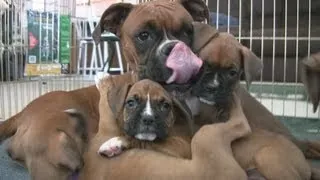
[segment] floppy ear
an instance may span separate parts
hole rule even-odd
[[[190,13],[193,18],[194,21],[199,21],[199,22],[207,20],[208,22],[209,20],[209,10],[206,4],[203,0],[178,0],[186,10]]]
[[[259,76],[262,70],[263,66],[261,59],[259,58],[251,51],[246,47],[244,46],[241,47],[242,61],[242,66],[244,71],[245,79],[247,85],[247,89],[249,89],[249,87],[251,84],[251,82]]]
[[[319,57],[313,56],[310,57],[310,59],[306,59],[302,61],[301,66],[301,79],[312,102],[313,106],[313,112],[315,112],[316,111],[319,104],[320,98],[320,55],[319,53]]]
[[[198,52],[204,47],[211,41],[213,37],[217,36],[219,32],[213,27],[207,24],[198,22],[193,22],[193,39],[192,50],[196,53],[200,53]]]
[[[119,35],[119,33],[121,26],[134,6],[135,5],[133,5],[129,3],[116,3],[107,8],[102,15],[100,21],[94,30],[92,34],[92,36],[96,44],[100,43],[101,37],[101,35],[104,31],[108,31],[113,33],[117,35]]]
[[[194,127],[194,123],[191,111],[190,110],[186,104],[179,101],[177,98],[173,97],[172,96],[174,112],[178,114],[175,114],[175,117],[177,120],[180,119],[184,121],[180,123],[184,123],[187,122],[189,126],[190,130],[190,131],[192,134],[193,135],[195,131]]]
[[[115,117],[117,118],[121,112],[124,106],[125,100],[129,91],[132,86],[132,84],[130,83],[125,83],[125,84],[113,81],[113,85],[112,88],[109,89],[107,93],[108,103],[114,116]]]

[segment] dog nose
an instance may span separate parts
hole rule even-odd
[[[161,51],[162,54],[166,56],[169,56],[172,50],[176,44],[178,42],[168,42],[170,43],[166,43],[163,47]]]
[[[153,124],[155,120],[154,117],[150,116],[145,116],[147,117],[143,117],[142,121],[144,125],[149,125]]]

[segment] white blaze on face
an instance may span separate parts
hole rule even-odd
[[[218,78],[218,73],[216,73],[213,80],[210,82],[209,86],[210,86],[214,88],[219,86],[220,84]]]
[[[174,40],[169,39],[168,34],[167,36],[167,32],[164,28],[163,31],[164,35],[163,40],[157,49],[156,53],[158,54],[156,55],[160,55],[162,50],[167,44],[175,42],[177,43],[180,41],[178,40],[172,39]]]
[[[151,107],[150,96],[148,92],[147,97],[147,99],[146,106],[143,113],[146,115],[153,116],[153,111]]]

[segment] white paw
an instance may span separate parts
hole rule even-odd
[[[103,155],[108,157],[112,157],[117,155],[121,153],[123,148],[124,148],[124,144],[119,137],[114,137],[103,143],[100,147],[98,151],[98,154]]]
[[[96,72],[95,79],[94,77],[95,81],[96,87],[99,88],[99,85],[101,81],[105,78],[109,76],[109,73],[105,72]]]

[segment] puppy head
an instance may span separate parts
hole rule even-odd
[[[192,34],[193,30],[192,21],[202,21],[209,18],[208,8],[202,0],[178,0],[174,1],[164,0],[162,1],[153,1],[134,5],[126,3],[118,3],[111,6],[103,13],[99,24],[93,34],[94,39],[99,43],[101,32],[105,31],[110,31],[120,36],[124,58],[130,66],[131,70],[138,71],[141,79],[146,78],[163,83],[169,83],[173,82],[184,83],[190,79],[193,75],[197,73],[202,63],[196,56],[192,55],[192,51],[188,49],[192,42]],[[185,64],[183,68],[177,65],[180,58],[190,62]]]
[[[199,55],[205,62],[199,79],[196,84],[192,89],[194,95],[200,97],[200,100],[208,104],[225,104],[229,102],[235,87],[238,83],[243,72],[248,86],[255,77],[259,75],[263,67],[261,60],[248,49],[240,44],[233,36],[227,33],[219,33],[208,25],[197,23],[195,26],[195,43],[193,49],[200,50]],[[209,34],[209,37],[205,38],[201,37],[204,34]],[[196,37],[200,37],[200,38],[198,43]]]
[[[306,58],[301,61],[301,79],[307,91],[308,95],[309,95],[313,105],[313,109],[314,113],[316,111],[319,104],[320,98],[320,53],[316,53],[312,55],[311,54],[310,59]]]
[[[115,84],[108,93],[108,105],[109,103],[113,113],[117,119],[119,126],[123,129],[126,134],[140,140],[152,141],[156,139],[164,139],[168,136],[176,118],[180,118],[180,114],[188,123],[191,122],[191,114],[186,111],[179,101],[173,98],[157,83],[146,79],[137,82],[131,85]],[[118,104],[115,106],[111,105],[113,104]]]

